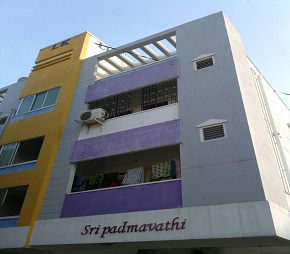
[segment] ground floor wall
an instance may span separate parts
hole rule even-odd
[[[92,247],[106,253],[107,249],[116,251],[120,249],[128,249],[143,250],[170,249],[174,248],[189,249],[189,253],[196,248],[222,248],[229,247],[236,248],[268,246],[277,246],[290,245],[290,225],[289,212],[267,202],[260,201],[243,203],[196,207],[166,209],[160,210],[78,217],[49,220],[41,220],[36,223],[30,244],[32,248],[45,246],[65,248],[69,246],[75,248],[85,249]]]
[[[140,248],[137,250],[138,246],[132,246],[128,248],[124,247],[108,245],[100,246],[94,245],[85,245],[63,246],[45,247],[39,248],[19,249],[0,251],[0,253],[15,254],[37,253],[38,254],[124,254],[122,253],[131,254],[290,254],[290,246],[268,246],[264,245],[256,246],[257,245],[247,246],[248,242],[247,239],[244,243],[244,246],[233,247],[221,246],[217,247],[213,247],[209,244],[207,247],[205,243],[199,242],[204,245],[200,247],[194,245],[189,247],[190,244],[185,244],[183,247],[183,243],[177,244],[179,243],[174,242],[175,246],[169,243],[168,247],[165,246],[161,247],[152,248],[149,243],[147,247],[145,244],[139,246]]]
[[[215,254],[268,253],[283,254],[290,253],[290,227],[289,212],[271,203],[261,201],[210,206],[167,209],[160,210],[88,216],[43,220],[36,221],[30,243],[25,253],[78,253],[117,254],[125,252],[131,254],[161,254],[165,253],[192,254]],[[18,244],[9,246],[4,242],[5,238],[0,237],[0,246],[6,250],[0,249],[0,253],[23,253],[23,248]],[[14,240],[9,243],[17,242],[17,231]],[[1,235],[5,233],[5,229],[1,229]]]

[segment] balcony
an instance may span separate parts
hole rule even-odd
[[[88,160],[81,160],[76,163],[71,172],[72,177],[70,183],[71,192],[66,195],[62,213],[63,217],[83,216],[90,215],[118,213],[140,211],[165,209],[181,207],[181,185],[180,181],[181,175],[179,144],[172,144],[162,147],[158,147],[110,156],[104,156],[98,157]],[[99,149],[106,150],[102,144]],[[99,156],[103,151],[98,151]]]
[[[118,187],[85,192],[67,194],[65,198],[61,216],[62,218],[71,217],[85,216],[120,213],[155,210],[175,208],[182,206],[181,189],[181,183],[180,179],[171,180],[144,184]]]
[[[173,121],[179,119],[178,108],[178,103],[168,105],[157,108],[153,108],[149,110],[141,111],[114,118],[108,119],[103,122],[102,125],[98,124],[92,124],[89,129],[85,126],[83,126],[80,133],[79,140],[81,140],[99,136],[105,135],[141,127],[166,122]]]

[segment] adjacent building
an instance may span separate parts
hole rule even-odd
[[[105,44],[89,33],[84,33],[41,50],[31,73],[27,79],[21,78],[17,83],[0,90],[1,103],[0,178],[0,253],[98,253],[102,254],[127,253],[137,254],[190,253],[224,253],[290,253],[289,188],[290,142],[290,112],[245,53],[240,36],[236,30],[221,12],[170,29],[117,48]]]

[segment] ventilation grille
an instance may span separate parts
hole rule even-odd
[[[91,118],[92,114],[92,112],[88,111],[83,113],[82,113],[80,117],[80,120],[85,121]]]
[[[197,61],[196,62],[196,68],[197,70],[212,66],[213,66],[213,58],[211,57],[209,58]]]
[[[206,141],[221,138],[225,137],[224,125],[222,124],[223,125],[219,125],[203,128],[203,137],[204,141]]]

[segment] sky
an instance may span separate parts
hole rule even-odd
[[[51,0],[0,0],[0,88],[15,83],[21,77],[28,77],[40,49],[84,32],[88,31],[111,47],[117,47],[159,32],[217,12],[223,11],[239,32],[242,38],[245,50],[248,56],[284,102],[290,109],[290,96],[282,93],[290,93],[290,0]]]

